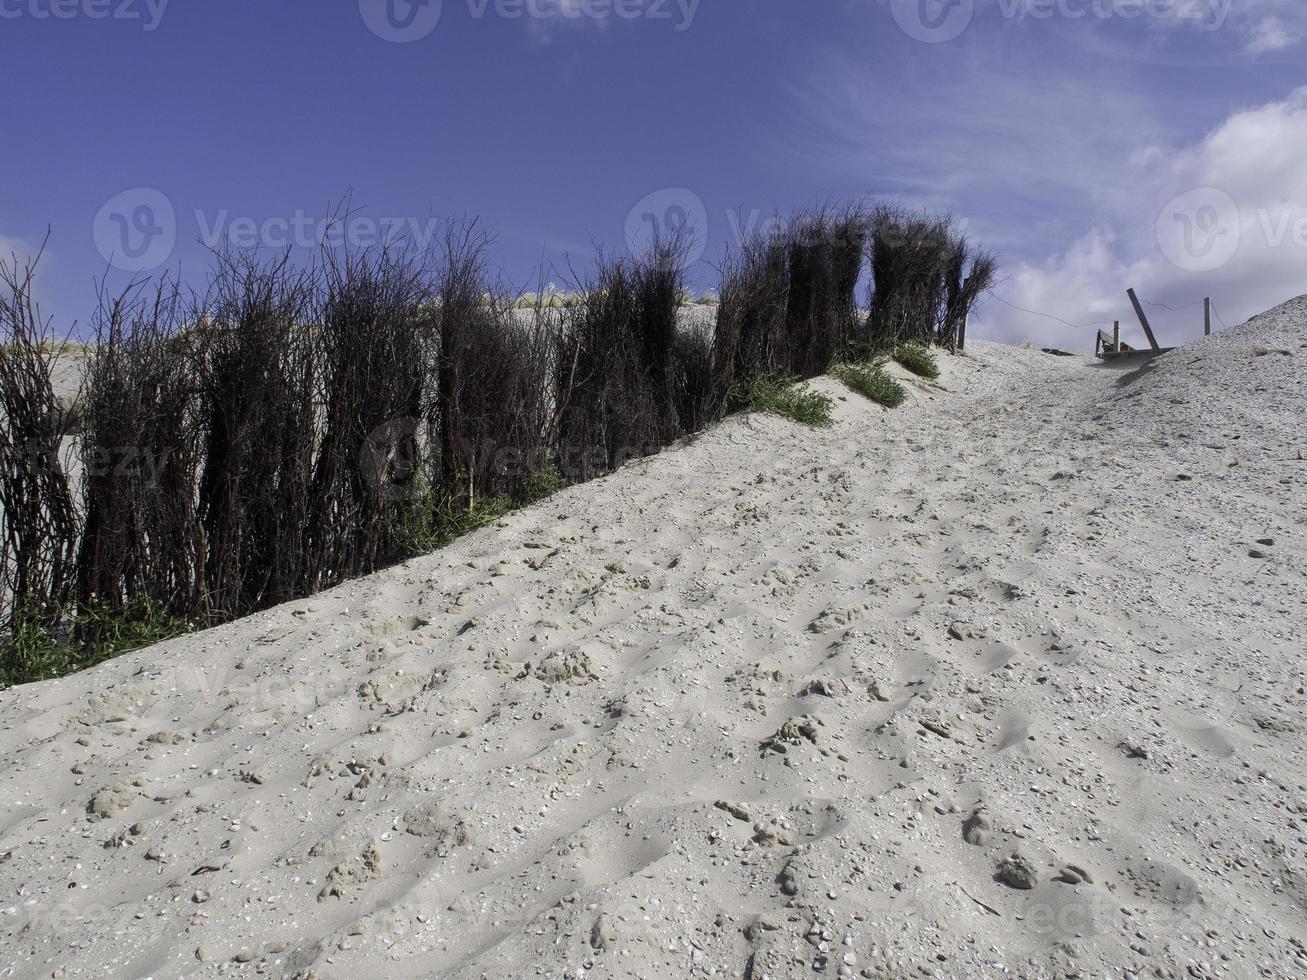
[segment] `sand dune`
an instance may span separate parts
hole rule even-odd
[[[425,559],[237,623],[127,656],[78,676],[0,694],[0,970],[7,976],[517,977],[522,976],[1300,976],[1307,973],[1307,793],[1303,764],[1307,522],[1307,298],[1141,366],[1117,367],[976,342],[966,358],[945,358],[940,385],[913,382],[910,408],[888,413],[824,378],[816,385],[840,397],[835,428],[813,432],[772,417],[737,417],[691,442],[518,513]]]

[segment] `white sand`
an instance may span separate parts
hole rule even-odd
[[[1307,297],[1232,332],[1190,345],[1135,371],[976,342],[967,359],[947,359],[943,386],[915,385],[912,409],[890,414],[845,391],[834,430],[814,432],[771,417],[735,418],[692,443],[556,497],[410,565],[66,679],[0,694],[0,974],[7,976],[579,976],[919,976],[1300,976],[1307,972],[1307,802],[1303,694],[1307,494]]]

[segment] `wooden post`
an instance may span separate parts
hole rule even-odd
[[[965,314],[960,324],[958,334],[957,343],[959,351],[965,352],[965,345],[967,325],[968,316]]]
[[[1204,336],[1211,336],[1212,304],[1210,297],[1204,299]]]
[[[1131,288],[1126,291],[1153,351],[1160,351],[1160,347],[1157,341],[1141,304],[1133,288]]]
[[[1113,336],[1113,352],[1120,353],[1120,321],[1114,321]]]

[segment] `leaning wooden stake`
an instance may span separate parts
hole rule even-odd
[[[1120,353],[1120,321],[1114,321],[1113,336],[1113,352]]]
[[[1204,299],[1204,336],[1211,336],[1212,304],[1210,297]]]
[[[1157,352],[1161,349],[1152,330],[1146,315],[1138,298],[1133,288],[1128,288],[1127,293],[1130,299],[1153,351]]]

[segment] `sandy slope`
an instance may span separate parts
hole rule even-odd
[[[689,976],[1177,976],[1293,976],[1307,973],[1304,661],[1307,299],[1132,371],[977,343],[967,359],[948,360],[943,387],[917,386],[913,410],[888,413],[849,394],[833,431],[815,433],[769,417],[736,418],[692,443],[560,496],[400,569],[67,679],[0,694],[0,973],[16,976]]]

